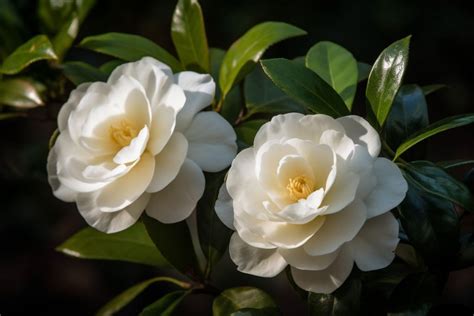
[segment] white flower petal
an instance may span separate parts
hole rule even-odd
[[[140,161],[126,174],[107,185],[101,189],[90,193],[80,193],[77,197],[77,204],[78,208],[82,213],[94,209],[104,212],[116,212],[128,206],[141,196],[150,182],[154,171],[154,167],[155,163],[153,157],[148,153],[144,153],[141,157]]]
[[[302,199],[296,202],[285,207],[284,209],[274,215],[284,221],[293,224],[304,224],[314,219],[318,215],[322,213],[326,208],[318,209],[324,197],[324,189],[320,189],[315,191],[309,195],[307,199]]]
[[[186,157],[188,147],[188,143],[185,137],[180,133],[176,132],[171,137],[167,144],[159,154],[155,156],[155,168],[153,177],[147,189],[147,192],[155,192],[160,191],[166,187],[169,183],[175,179]]]
[[[53,194],[58,198],[66,202],[73,202],[76,198],[77,192],[72,190],[66,186],[58,179],[57,173],[57,158],[56,147],[52,147],[48,155],[47,162],[48,181],[50,185],[53,190]]]
[[[147,214],[152,217],[163,223],[175,223],[183,220],[190,216],[195,208],[198,201],[204,192],[205,184],[205,179],[201,169],[192,161],[186,158],[177,176],[169,185],[159,192],[153,193],[149,203],[146,209]]]
[[[324,255],[316,256],[311,256],[304,250],[304,246],[292,249],[279,249],[278,251],[285,259],[288,264],[295,268],[303,270],[323,270],[333,263],[339,254],[341,248],[339,248],[335,251]]]
[[[385,268],[392,262],[395,256],[394,252],[399,240],[398,236],[399,228],[399,224],[393,215],[389,212],[369,219],[364,225],[356,237],[351,241],[348,244],[352,249],[354,259],[359,269],[363,271],[368,271]]]
[[[73,90],[71,92],[69,97],[67,101],[61,108],[58,114],[58,128],[60,132],[64,131],[67,127],[67,124],[70,113],[77,105],[84,95],[91,84],[92,83],[82,83]]]
[[[297,113],[289,113],[287,114],[274,116],[271,121],[263,125],[256,134],[254,141],[254,148],[257,150],[265,143],[272,140],[278,140],[296,138],[303,140],[309,140],[318,143],[322,133],[326,130],[334,130],[340,132],[344,132],[344,127],[331,117],[323,114],[309,115],[304,115]]]
[[[133,162],[139,159],[146,147],[149,136],[149,128],[145,125],[134,139],[132,139],[129,145],[124,147],[120,150],[117,153],[114,157],[113,161],[118,164],[124,164]]]
[[[233,225],[234,219],[234,213],[232,203],[233,201],[226,188],[225,182],[219,189],[218,197],[215,203],[215,210],[217,215],[224,225],[226,225],[230,230],[235,230],[234,223]]]
[[[279,274],[287,266],[286,262],[276,249],[262,249],[250,246],[239,237],[238,233],[234,233],[231,238],[229,246],[229,250],[230,256],[234,263],[238,266],[238,270],[244,273],[250,274],[262,277],[273,277]]]
[[[376,184],[374,188],[364,199],[365,204],[367,205],[368,213],[368,219],[384,213],[392,209],[401,203],[405,197],[408,187],[407,183],[398,167],[391,161],[385,158],[379,158],[375,160],[374,167],[374,174],[376,178]]]
[[[176,84],[180,86],[184,91],[186,98],[186,102],[183,108],[179,113],[177,117],[177,122],[176,129],[179,131],[183,131],[187,129],[196,114],[211,104],[215,93],[215,83],[211,76],[206,74],[200,74],[189,71],[185,71],[176,74],[174,76]]]
[[[148,193],[145,193],[136,200],[134,202],[118,212],[102,212],[96,209],[89,209],[79,210],[81,214],[88,224],[100,231],[107,233],[115,233],[126,229],[134,224],[139,218],[149,200],[150,196]]]
[[[190,126],[184,133],[189,143],[188,157],[199,165],[204,171],[211,172],[218,172],[229,166],[237,152],[236,135],[231,125],[221,116],[217,113],[212,111],[198,113],[193,119]]]
[[[304,244],[304,248],[307,253],[314,256],[327,254],[333,252],[343,244],[348,241],[352,240],[360,230],[366,220],[367,212],[366,208],[363,202],[356,200],[341,211],[327,216],[323,226],[315,233],[313,237]]]
[[[327,268],[323,270],[317,271],[302,270],[292,267],[291,270],[293,278],[296,284],[304,290],[316,293],[329,294],[331,293],[341,286],[350,274],[354,263],[352,257],[351,251],[345,247],[343,247],[334,262]]]
[[[267,222],[260,220],[256,217],[251,215],[243,210],[241,206],[234,199],[233,203],[234,215],[234,220],[233,224],[240,237],[248,244],[254,247],[265,249],[273,249],[277,247],[274,244],[266,240],[263,236],[261,227],[266,224],[268,227],[274,224],[271,222]]]
[[[354,149],[354,145],[353,141],[342,132],[337,131],[333,130],[327,130],[322,133],[319,143],[329,145],[333,151],[341,157],[345,159],[352,153]]]
[[[355,144],[363,145],[367,148],[369,152],[372,157],[376,157],[380,154],[381,145],[380,138],[376,130],[364,119],[355,115],[346,116],[336,119],[344,127],[347,136],[351,138]]]

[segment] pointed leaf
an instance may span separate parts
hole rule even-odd
[[[72,82],[76,85],[86,82],[106,81],[108,76],[100,70],[86,63],[78,61],[73,61],[71,62],[67,62],[63,64],[63,72],[66,77]]]
[[[37,35],[19,47],[11,54],[5,59],[3,63],[0,67],[0,73],[12,75],[17,73],[21,71],[28,66],[33,63],[42,60],[51,60],[58,59],[53,49],[53,47],[47,36],[43,35]]]
[[[422,86],[421,88],[425,96],[433,93],[439,90],[447,87],[447,85],[441,84],[431,84],[433,85]]]
[[[138,222],[126,230],[117,233],[107,234],[96,230],[90,227],[85,228],[80,231],[56,248],[56,250],[77,258],[92,259],[117,260],[143,264],[160,267],[164,267],[168,266],[167,262],[156,248],[149,236],[142,222]]]
[[[40,95],[35,86],[31,81],[24,79],[17,78],[19,79],[10,79],[0,80],[0,105],[7,105],[25,109],[32,108],[43,105],[44,104],[42,100]]]
[[[343,99],[349,110],[351,109],[356,90],[358,75],[358,69],[357,62],[351,53],[341,46],[331,42],[323,41],[314,45],[308,52],[306,56],[306,66],[315,72],[331,86],[341,97]]]
[[[286,59],[279,59],[270,59],[261,61],[263,69],[269,78],[282,90],[291,97],[307,107],[307,109],[315,113],[320,113],[329,115],[335,117],[343,116],[349,114],[349,112],[344,102],[334,89],[315,73],[309,69],[296,63]]]
[[[212,309],[213,313],[213,316],[226,316],[245,308],[261,309],[272,308],[276,308],[277,306],[269,295],[260,289],[252,287],[238,287],[234,288],[231,288],[224,291],[214,300]]]
[[[147,231],[156,247],[166,260],[174,267],[183,273],[192,274],[199,272],[197,261],[188,227],[185,221],[180,222],[173,224],[164,224],[146,215],[144,217],[144,223]]]
[[[248,112],[245,117],[247,118],[258,113],[273,113],[277,114],[291,112],[304,112],[304,107],[302,106],[287,95],[272,82],[264,73],[260,65],[259,65],[245,78],[244,87],[244,93]]]
[[[171,30],[172,39],[179,57],[185,68],[186,69],[206,73],[210,71],[209,58],[209,53],[204,22],[201,8],[197,0],[179,0],[175,9],[172,21]]]
[[[165,316],[169,316],[173,315],[173,312],[176,308],[181,302],[190,292],[188,291],[175,291],[165,295],[150,305],[145,308],[138,316],[158,316],[156,315]]]
[[[474,164],[474,160],[467,160],[457,159],[459,160],[454,160],[437,162],[436,164],[442,168],[447,169],[453,168],[470,164]]]
[[[395,160],[402,154],[410,148],[425,139],[432,136],[447,130],[454,128],[459,127],[470,124],[474,122],[474,114],[464,114],[446,118],[436,122],[413,134],[406,140],[397,148],[395,156],[393,160]]]
[[[183,288],[188,288],[191,286],[189,284],[169,277],[156,277],[137,284],[131,287],[118,295],[110,301],[99,310],[96,315],[99,316],[107,316],[112,315],[119,311],[127,305],[141,293],[152,284],[158,282],[169,282],[173,284],[177,285]],[[182,293],[185,291],[176,291]],[[161,315],[160,313],[155,315]]]
[[[392,44],[381,53],[375,62],[370,73],[368,80],[366,92],[366,96],[375,115],[381,127],[389,113],[396,94],[401,84],[402,80],[408,61],[408,53],[410,40],[409,36]]]
[[[403,85],[398,92],[385,125],[385,129],[386,139],[391,148],[396,148],[411,135],[421,129],[426,127],[429,123],[428,116],[428,111],[425,97],[421,88],[416,85]]]
[[[136,35],[121,33],[108,33],[89,37],[82,40],[79,46],[127,61],[136,61],[146,56],[150,56],[168,65],[176,72],[182,70],[182,67],[178,60],[168,52],[153,42],[143,37]]]
[[[266,22],[254,26],[235,42],[231,46],[225,56],[220,71],[219,84],[224,98],[235,84],[237,84],[244,76],[250,72],[263,54],[270,46],[288,38],[304,35],[306,32],[294,26],[285,23],[277,22]]]

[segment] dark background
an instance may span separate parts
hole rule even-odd
[[[154,269],[126,263],[91,261],[69,258],[54,251],[54,247],[85,225],[74,205],[64,203],[54,198],[46,181],[45,166],[48,138],[56,126],[54,118],[57,107],[53,106],[35,117],[21,120],[0,122],[0,243],[0,315],[91,315],[104,303],[128,287],[157,273]],[[317,41],[328,40],[338,43],[351,51],[358,60],[372,63],[383,48],[409,34],[413,35],[408,69],[405,82],[422,84],[446,83],[449,87],[427,97],[432,122],[448,115],[473,112],[474,90],[474,13],[468,1],[361,1],[247,0],[235,1],[201,0],[210,47],[226,48],[250,27],[262,21],[283,21],[296,25],[308,32],[308,36],[286,41],[270,49],[266,56],[281,56],[290,58],[302,55]],[[134,33],[148,37],[173,53],[169,30],[175,1],[101,0],[92,11],[82,28],[79,38],[111,31]],[[232,270],[217,269],[215,277],[221,285],[244,284],[249,281],[268,290],[282,306],[285,315],[297,315],[305,311],[302,303],[285,282],[283,275],[273,281],[243,276]],[[432,138],[427,143],[427,158],[433,161],[474,157],[473,142],[474,128],[470,126],[450,131]],[[474,269],[452,273],[440,302],[474,306]],[[167,288],[153,286],[123,311],[123,315],[135,315],[145,304],[153,302]],[[191,313],[188,306],[200,306],[208,311],[211,303],[210,297],[200,296],[185,302],[181,314]],[[75,47],[67,59],[85,59],[94,65],[104,59]],[[37,25],[34,19],[35,1],[20,1],[24,19],[28,24]],[[221,266],[234,267],[228,261]],[[358,90],[358,97],[362,96],[363,87]],[[458,176],[467,170],[460,169]]]

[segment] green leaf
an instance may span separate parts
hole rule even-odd
[[[300,112],[300,113],[304,112],[304,108],[300,104],[296,102],[278,88],[273,83],[265,74],[260,66],[258,66],[245,78],[244,87],[244,94],[248,111],[245,117],[247,118],[258,113],[275,113]]]
[[[357,78],[358,83],[363,81],[367,79],[369,76],[372,66],[366,63],[361,62],[357,62],[358,74],[358,80]]]
[[[308,52],[306,56],[306,67],[307,67],[315,72],[324,80],[341,96],[349,110],[352,108],[352,104],[354,99],[357,85],[358,73],[358,69],[357,62],[351,53],[340,45],[327,41],[323,41],[314,45]]]
[[[43,28],[50,34],[55,34],[63,30],[65,25],[70,20],[71,16],[76,15],[80,24],[83,21],[91,9],[95,4],[96,0],[73,0],[67,1],[45,0],[39,0],[38,7],[38,17]]]
[[[0,121],[5,120],[17,118],[24,117],[28,116],[25,114],[27,113],[20,112],[13,112],[9,113],[0,113]]]
[[[144,217],[144,222],[146,229],[157,249],[171,265],[183,273],[194,275],[199,271],[197,261],[188,227],[185,221],[172,224],[164,224],[146,215]]]
[[[391,148],[396,148],[411,135],[421,129],[426,127],[429,123],[427,106],[424,94],[420,87],[416,85],[405,85],[400,88],[397,94],[385,125],[386,140]]]
[[[308,296],[308,303],[310,315],[327,316],[332,316],[357,315],[360,309],[361,282],[357,279],[353,278],[345,281],[341,287],[331,294],[319,294],[310,292]]]
[[[146,56],[150,56],[170,66],[174,72],[181,71],[182,67],[177,59],[165,50],[153,42],[143,37],[136,35],[121,33],[108,33],[89,37],[88,37],[81,41],[79,46],[85,48],[108,55],[127,61],[136,61]]]
[[[208,45],[206,35],[204,21],[201,8],[197,0],[179,0],[175,9],[172,21],[171,30],[172,39],[179,57],[185,68],[186,69],[206,73],[210,70]]]
[[[208,277],[215,265],[226,251],[231,236],[231,232],[220,220],[217,216],[214,206],[221,186],[224,181],[226,171],[216,173],[206,173],[206,187],[203,195],[197,205],[197,224],[201,248],[207,260],[205,275]]]
[[[469,211],[474,211],[474,198],[467,187],[462,183],[458,181],[451,176],[443,169],[431,162],[427,161],[415,161],[403,167],[408,174],[409,174],[413,183],[425,191],[440,198],[450,201],[460,206]]]
[[[239,141],[244,142],[247,146],[248,147],[253,145],[254,139],[257,132],[261,126],[267,122],[267,120],[255,120],[247,121],[239,125],[235,128],[235,131],[237,135]]]
[[[447,169],[453,168],[470,164],[474,164],[474,160],[467,160],[457,159],[459,160],[454,160],[437,162],[436,164],[442,168]]]
[[[63,72],[66,77],[72,82],[76,85],[86,82],[92,82],[101,81],[105,82],[107,79],[107,75],[98,69],[86,63],[78,61],[74,61],[70,62],[63,63]]]
[[[156,315],[165,316],[169,316],[173,315],[173,312],[176,308],[181,302],[191,291],[175,291],[164,295],[164,296],[145,308],[138,316],[158,316]]]
[[[0,80],[0,105],[7,105],[25,109],[32,108],[43,105],[44,104],[39,93],[36,88],[34,84],[30,81],[25,79],[18,78],[14,79],[8,79]]]
[[[344,102],[334,89],[315,73],[305,67],[286,59],[269,59],[261,61],[262,67],[269,78],[282,90],[288,95],[306,106],[311,112],[326,114],[335,117],[343,116],[349,114],[349,112]]]
[[[214,301],[212,308],[213,316],[227,316],[242,309],[247,308],[260,309],[273,308],[277,307],[273,300],[268,294],[261,290],[253,287],[237,287],[224,290]]]
[[[13,4],[16,0],[0,0],[0,61],[10,54],[13,50],[21,44],[26,33],[26,28],[24,22],[19,13],[17,6]]]
[[[157,277],[144,281],[135,285],[123,292],[118,295],[110,301],[99,310],[96,315],[99,316],[107,316],[112,315],[119,311],[128,304],[147,288],[152,284],[158,282],[168,282],[176,285],[186,289],[190,287],[190,284],[168,277]],[[186,292],[182,291],[176,291],[180,293]],[[173,292],[169,294],[176,293],[177,292]],[[154,314],[157,315],[163,315],[161,314]]]
[[[79,24],[80,24],[78,15],[74,12],[71,16],[69,20],[65,23],[62,29],[53,37],[52,42],[55,51],[60,61],[63,60],[66,53],[72,45],[78,34],[79,30]]]
[[[209,49],[210,61],[210,69],[211,69],[210,73],[216,82],[219,82],[219,78],[220,68],[222,64],[226,51],[222,49],[216,48],[211,48]],[[216,93],[215,97],[216,101],[221,99],[221,94],[220,87],[216,85]]]
[[[0,73],[12,75],[18,73],[31,64],[38,61],[43,60],[51,60],[58,59],[53,49],[53,47],[47,36],[43,35],[37,35],[19,47],[10,55],[6,58],[0,68]]]
[[[411,245],[403,243],[399,243],[395,251],[396,256],[411,266],[415,268],[419,268],[423,266],[423,261],[422,259],[417,252],[415,248]]]
[[[237,84],[244,76],[250,72],[263,54],[270,46],[289,38],[306,34],[306,32],[294,26],[285,23],[277,22],[266,22],[257,25],[252,28],[236,41],[232,45],[227,52],[224,58],[220,71],[219,84],[224,98],[235,84]]]
[[[408,61],[410,37],[409,36],[392,44],[381,53],[375,62],[369,76],[366,91],[366,96],[375,115],[380,125],[382,127],[389,112],[397,92],[401,84],[402,80]]]
[[[450,258],[456,253],[459,246],[458,244],[459,220],[451,202],[433,195],[424,190],[411,177],[407,172],[404,172],[409,188],[405,199],[398,208],[400,215],[400,222],[411,243],[423,257],[426,263],[430,265],[439,265]]]
[[[56,250],[68,255],[79,258],[90,259],[118,260],[144,264],[152,266],[163,267],[167,267],[167,262],[156,248],[149,236],[142,222],[138,222],[125,230],[117,233],[107,234],[96,230],[90,227],[85,228],[80,231],[56,248]]]
[[[280,316],[281,314],[278,308],[273,307],[271,308],[264,308],[260,309],[252,308],[244,308],[230,314],[230,316]]]
[[[459,127],[470,124],[474,122],[474,114],[464,114],[446,118],[436,122],[413,134],[406,140],[397,148],[395,156],[393,160],[395,160],[407,150],[423,140],[427,138],[447,130],[454,128]]]
[[[123,64],[124,62],[121,60],[112,60],[107,62],[106,62],[99,67],[99,70],[104,73],[108,76],[112,73],[115,68]]]
[[[422,86],[421,88],[425,96],[435,92],[439,90],[447,87],[447,85],[441,84],[431,84],[433,85]]]

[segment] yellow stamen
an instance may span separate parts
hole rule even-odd
[[[313,181],[305,176],[304,175],[298,176],[294,178],[289,179],[289,182],[286,188],[288,189],[290,199],[294,201],[298,201],[298,200],[307,198],[315,189],[315,185]]]
[[[134,139],[138,134],[138,130],[127,120],[124,119],[119,122],[110,126],[110,135],[114,142],[118,144],[121,148],[129,145],[132,139]]]

